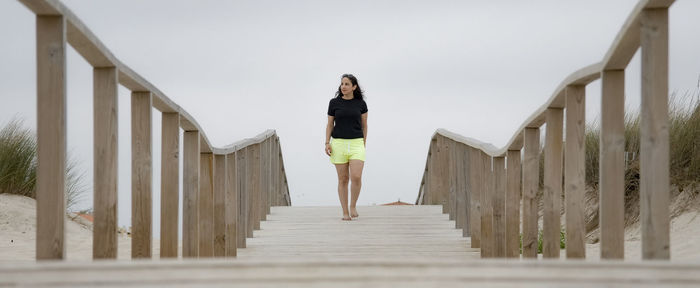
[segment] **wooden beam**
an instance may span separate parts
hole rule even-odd
[[[539,190],[539,172],[540,132],[540,128],[525,128],[524,133],[524,154],[522,170],[523,184],[522,196],[523,208],[523,227],[522,253],[524,258],[537,258],[538,242],[538,202],[537,193]]]
[[[118,78],[115,66],[106,68],[93,68],[93,88],[94,124],[93,128],[94,142],[93,159],[94,199],[93,208],[94,212],[93,235],[93,258],[97,259],[108,258],[116,259],[118,243],[117,237],[118,221],[117,217],[118,181],[118,95],[117,88]]]
[[[468,176],[468,162],[466,158],[467,149],[466,145],[460,143],[454,142],[455,155],[454,166],[456,171],[455,175],[456,193],[456,202],[455,206],[456,220],[456,224],[457,228],[462,230],[463,237],[469,237],[469,219],[468,215],[469,211],[468,206],[469,192],[467,188]]]
[[[213,192],[213,224],[214,238],[213,255],[216,257],[222,257],[226,256],[227,239],[226,234],[226,208],[231,205],[227,201],[226,193],[227,187],[227,178],[228,176],[226,155],[214,155],[213,176],[214,183]]]
[[[520,150],[508,150],[506,160],[507,158],[506,183],[505,208],[506,227],[505,230],[505,243],[506,247],[505,256],[508,258],[519,258],[520,240],[520,228],[521,178],[521,154]]]
[[[565,175],[566,249],[567,259],[578,258],[585,258],[585,192],[585,129],[586,125],[585,118],[585,86],[568,86],[566,89],[566,116],[565,167]]]
[[[183,258],[191,258],[198,257],[199,251],[198,209],[199,205],[198,200],[199,196],[200,176],[200,137],[198,131],[185,131],[183,135],[183,146],[184,144],[183,162],[183,241],[182,239]]]
[[[210,153],[201,153],[200,157],[199,206],[199,216],[198,220],[199,226],[199,257],[212,257],[214,252],[213,250],[214,240],[214,210],[213,179],[216,173],[213,166],[213,155]]]
[[[563,149],[562,145],[563,129],[563,109],[555,108],[548,108],[546,116],[546,132],[544,174],[544,187],[543,202],[544,206],[543,219],[543,256],[546,258],[559,258],[560,250],[560,241],[561,223],[560,219],[562,188],[562,163]]]
[[[493,229],[494,245],[493,256],[496,258],[504,258],[506,249],[505,240],[506,236],[505,234],[506,230],[505,213],[505,202],[506,184],[505,157],[493,157],[493,183],[494,188],[492,191]]]
[[[162,113],[161,167],[161,203],[160,236],[160,258],[177,258],[178,252],[179,186],[179,161],[180,155],[179,146],[180,136],[179,121],[180,117],[178,113]]]
[[[456,193],[457,185],[457,159],[456,142],[446,138],[447,144],[447,152],[449,156],[447,160],[448,162],[448,201],[447,199],[448,207],[448,219],[455,221],[455,228],[461,229],[459,221],[456,216],[457,206],[457,191]]]
[[[239,202],[238,178],[237,159],[235,152],[227,155],[226,160],[227,172],[225,176],[227,178],[226,182],[225,201],[225,227],[226,257],[237,257],[238,228]]]
[[[599,206],[601,259],[624,259],[624,175],[625,171],[624,162],[625,143],[624,130],[624,70],[604,70],[602,76],[600,153],[599,158]]]
[[[482,180],[483,168],[481,162],[481,152],[478,150],[472,147],[468,148],[469,158],[469,176],[470,198],[469,202],[470,208],[471,248],[477,248],[481,247],[481,202]]]
[[[248,147],[235,151],[236,161],[236,173],[238,197],[239,200],[237,220],[237,241],[237,248],[246,248],[246,238],[248,234],[248,224],[249,206],[248,208],[249,199],[247,185],[247,153]]]
[[[248,228],[247,238],[253,238],[253,230],[256,230],[260,228],[258,220],[259,209],[260,193],[260,143],[248,146],[247,153],[247,179],[246,179],[248,194]]]
[[[259,206],[260,212],[259,217],[259,221],[265,221],[267,217],[268,209],[269,192],[270,186],[270,153],[270,143],[269,138],[261,143],[260,162],[260,201]],[[256,227],[258,230],[259,228],[257,225]]]
[[[132,210],[132,231],[131,244],[132,242],[131,254],[132,258],[151,258],[152,250],[152,140],[152,97],[150,92],[132,92],[131,103],[131,123],[132,137],[131,146],[132,166],[131,164],[132,196],[131,202]]]
[[[658,9],[644,9],[641,15],[642,77],[642,90],[640,136],[641,143],[640,158],[640,195],[642,234],[642,259],[670,259],[670,240],[669,191],[670,182],[669,178],[670,162],[668,104],[669,52],[668,11],[667,7]]]
[[[492,166],[492,158],[485,153],[481,152],[481,165],[483,171],[481,185],[481,234],[481,258],[489,258],[494,257],[494,245],[495,247],[493,231],[493,212],[492,208],[494,184]]]
[[[65,201],[64,197],[66,168],[66,92],[65,20],[62,16],[36,16],[37,56],[37,161],[36,184],[37,217],[36,248],[36,260],[53,259],[63,259],[65,255]]]

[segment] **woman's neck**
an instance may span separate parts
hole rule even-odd
[[[344,95],[340,97],[344,99],[346,100],[350,100],[354,98],[354,95],[352,94],[348,95]]]

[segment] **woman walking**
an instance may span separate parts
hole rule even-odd
[[[365,151],[367,135],[367,124],[368,108],[363,98],[363,94],[356,77],[351,74],[342,74],[341,82],[334,98],[330,100],[328,111],[328,121],[326,131],[325,151],[336,168],[338,179],[338,192],[343,213],[343,220],[349,220],[359,216],[356,209],[356,204],[360,194],[362,173],[365,159]],[[351,181],[351,202],[348,208],[348,185]]]

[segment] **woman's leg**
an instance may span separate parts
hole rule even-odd
[[[351,220],[350,214],[348,208],[348,193],[349,171],[349,163],[343,164],[335,164],[338,176],[338,193],[340,200],[341,205],[343,212],[343,220]]]
[[[350,174],[351,182],[351,196],[350,213],[351,217],[357,217],[359,216],[356,209],[356,204],[359,197],[360,192],[362,184],[362,176],[364,161],[360,160],[350,160],[349,165]]]

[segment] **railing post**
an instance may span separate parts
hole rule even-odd
[[[213,192],[213,214],[214,234],[213,255],[216,257],[222,257],[226,256],[226,249],[228,240],[226,226],[227,221],[226,208],[231,205],[226,201],[227,179],[228,175],[227,170],[227,164],[226,155],[214,155],[213,176],[214,183]]]
[[[468,178],[468,164],[469,166],[467,149],[466,145],[455,142],[456,157],[455,159],[456,165],[455,165],[457,173],[456,174],[456,219],[457,227],[462,230],[463,237],[469,237],[470,228],[469,217],[469,210],[468,203],[469,199]]]
[[[37,160],[36,185],[37,219],[36,246],[36,260],[53,259],[63,259],[65,255],[65,202],[64,193],[65,189],[66,153],[66,30],[64,16],[57,15],[38,15],[36,19],[37,87]]]
[[[505,256],[508,258],[519,258],[520,232],[520,211],[521,189],[521,154],[520,150],[508,150],[506,158],[507,159],[505,209],[506,226],[505,231],[505,243],[506,247]]]
[[[281,194],[279,192],[280,169],[279,168],[279,146],[278,137],[273,135],[272,146],[273,146],[270,153],[272,158],[271,165],[271,182],[272,186],[271,189],[270,206],[280,206],[280,198]]]
[[[448,190],[447,206],[449,215],[447,219],[455,221],[455,228],[461,229],[459,221],[456,216],[457,206],[457,191],[456,193],[457,185],[457,159],[456,142],[450,139],[445,139],[446,143],[447,151],[449,157],[447,158]]]
[[[438,182],[436,173],[433,172],[438,169],[435,163],[437,163],[437,148],[438,150],[437,142],[437,138],[431,139],[428,157],[427,169],[426,186],[425,194],[427,197],[425,201],[429,205],[434,205],[438,204],[436,194],[437,183],[434,186],[434,182]]]
[[[483,190],[482,181],[483,168],[481,162],[481,152],[474,148],[469,147],[467,152],[469,155],[469,181],[470,197],[469,201],[470,209],[470,224],[471,248],[477,248],[481,247],[481,194]]]
[[[104,68],[94,68],[93,72],[94,106],[94,156],[93,160],[94,166],[94,196],[93,259],[108,258],[116,258],[118,244],[117,231],[118,165],[118,74],[115,67],[106,67]]]
[[[566,116],[565,167],[565,199],[566,203],[565,207],[566,217],[566,249],[567,259],[576,258],[585,258],[585,222],[584,216],[585,173],[585,86],[577,85],[573,86],[567,86],[565,91],[566,103]]]
[[[184,258],[190,258],[197,257],[199,253],[198,209],[199,205],[198,201],[200,176],[200,138],[199,131],[185,131],[183,134],[183,144],[184,148],[183,157],[183,236],[182,246]]]
[[[449,196],[449,148],[448,139],[442,136],[438,135],[437,136],[436,148],[431,175],[434,177],[431,181],[431,193],[433,194],[436,201],[434,204],[442,205],[442,213],[450,213],[448,204]]]
[[[540,129],[537,127],[527,127],[524,131],[524,152],[522,173],[523,181],[523,188],[522,192],[523,202],[523,220],[522,253],[524,258],[537,258],[538,242],[538,204],[537,193],[539,189],[539,161],[540,139]]]
[[[162,113],[162,130],[161,153],[161,204],[160,237],[160,258],[177,258],[178,252],[179,184],[179,155],[180,117],[178,113]]]
[[[214,233],[213,226],[214,207],[213,200],[213,178],[216,172],[213,166],[213,153],[201,153],[200,156],[199,206],[199,216],[198,220],[199,226],[199,257],[212,257],[214,241],[213,237]],[[203,140],[200,145],[205,142]]]
[[[669,184],[670,162],[668,104],[668,53],[669,49],[668,40],[668,9],[663,7],[658,9],[646,9],[641,13],[642,87],[640,132],[640,195],[642,234],[642,259],[670,259],[670,253]]]
[[[506,250],[505,242],[506,238],[505,205],[506,181],[505,172],[505,157],[500,156],[493,158],[493,187],[491,198],[492,196],[493,224],[493,236],[494,238],[493,257],[498,258],[504,258]]]
[[[247,181],[246,179],[248,194],[248,228],[247,238],[253,238],[253,230],[259,229],[259,224],[258,220],[260,195],[260,144],[249,145],[247,149]]]
[[[489,258],[494,257],[494,247],[495,245],[493,235],[493,212],[492,207],[494,184],[492,166],[492,158],[484,152],[481,152],[482,169],[483,171],[481,185],[481,231],[481,248],[480,250],[482,258]]]
[[[268,208],[270,183],[270,141],[269,137],[260,144],[261,146],[260,159],[261,163],[260,168],[261,173],[260,176],[261,187],[260,192],[261,199],[259,209],[260,207],[259,221],[265,221],[268,212]],[[259,225],[255,228],[259,229]]]
[[[132,156],[132,197],[131,201],[132,209],[132,241],[131,254],[132,258],[151,258],[152,234],[152,128],[152,97],[150,92],[132,92],[131,103],[131,115],[132,143],[131,142]]]
[[[225,227],[226,257],[237,257],[238,235],[238,227],[239,207],[240,203],[238,185],[238,168],[236,153],[227,154],[226,161],[226,176],[225,199]]]
[[[246,147],[235,152],[236,160],[236,173],[238,197],[237,230],[237,248],[246,248],[246,241],[247,235],[253,235],[248,231],[249,199],[247,185],[247,173],[248,169],[247,160],[247,152],[248,148]]]
[[[559,258],[560,253],[561,211],[562,181],[562,165],[563,109],[557,108],[548,108],[546,112],[546,133],[545,152],[544,175],[544,189],[543,202],[544,206],[543,219],[543,256],[546,258]]]
[[[602,72],[601,119],[599,166],[599,192],[600,246],[602,259],[624,259],[624,154],[625,148],[624,125],[624,70],[606,70]]]

